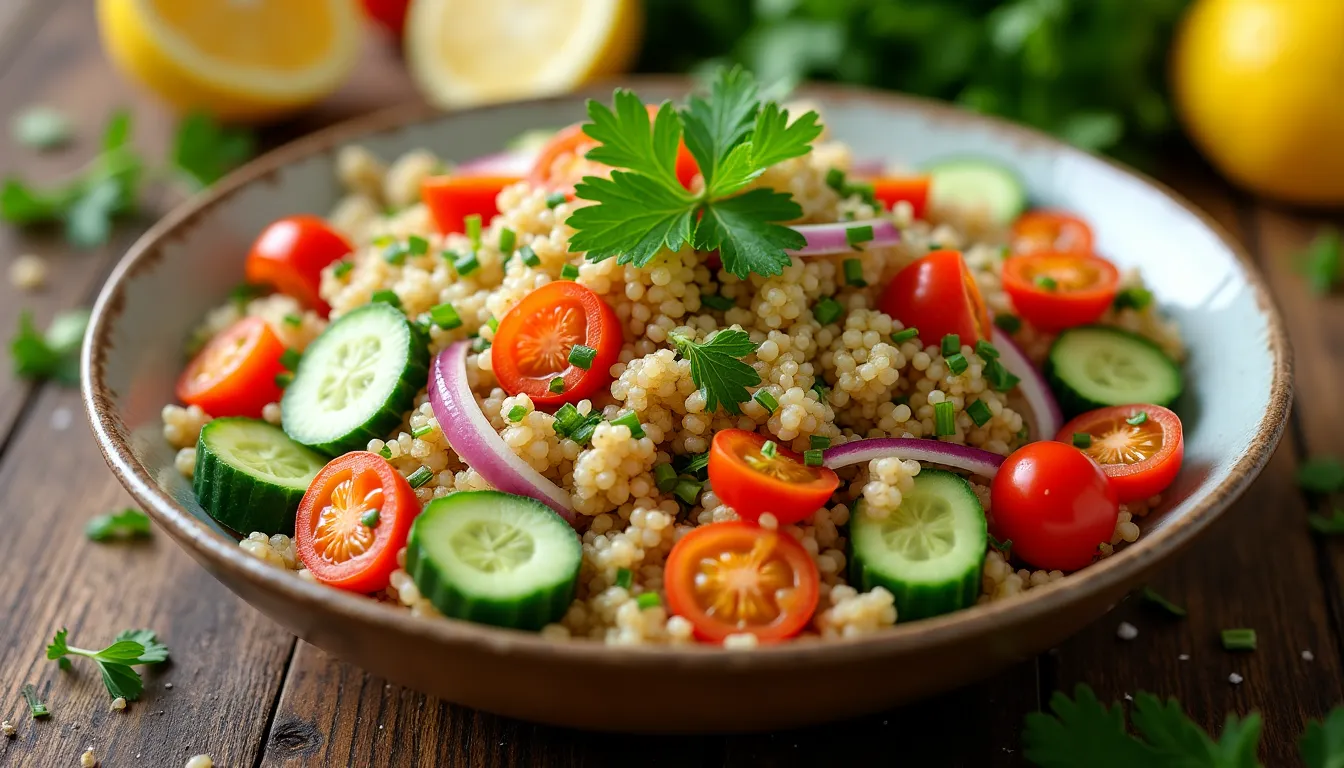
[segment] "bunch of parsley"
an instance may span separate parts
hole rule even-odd
[[[59,629],[46,650],[46,659],[57,661],[62,670],[69,670],[73,667],[69,657],[83,657],[92,660],[98,667],[107,691],[112,698],[124,698],[130,702],[138,699],[143,690],[143,680],[133,666],[160,664],[168,659],[169,651],[152,630],[127,630],[120,633],[108,647],[95,651],[70,646],[67,642],[67,629]]]

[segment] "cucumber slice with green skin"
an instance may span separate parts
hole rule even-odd
[[[931,204],[936,207],[974,208],[987,210],[994,222],[1000,225],[1007,225],[1017,218],[1027,207],[1027,196],[1023,185],[1017,175],[1007,168],[994,162],[975,159],[955,159],[936,163],[926,168],[931,177],[930,196]]]
[[[229,529],[245,535],[252,532],[293,535],[296,510],[310,483],[327,461],[325,457],[293,441],[279,428],[263,421],[243,418],[222,418],[206,423],[198,439],[193,486],[198,501],[211,517]]]
[[[334,321],[306,350],[282,401],[282,421],[285,432],[297,442],[333,456],[365,448],[371,439],[383,438],[401,423],[403,415],[412,408],[416,394],[425,386],[428,376],[429,353],[426,341],[401,311],[387,304],[377,303],[360,307]]]
[[[580,540],[568,523],[545,505],[533,499],[495,491],[462,491],[431,501],[413,523],[408,541],[406,568],[420,592],[446,616],[497,626],[536,630],[561,618],[573,599],[582,556]]]
[[[1183,376],[1179,366],[1151,341],[1135,334],[1111,327],[1093,325],[1073,328],[1061,333],[1050,349],[1045,366],[1046,377],[1066,417],[1071,417],[1100,407],[1131,404],[1154,404],[1169,407],[1183,392]]]
[[[872,519],[863,510],[863,502],[857,504],[850,521],[851,550],[850,583],[862,592],[881,585],[894,595],[899,622],[941,615],[974,605],[981,592],[982,571],[988,545],[986,517],[981,503],[967,480],[946,470],[922,469],[909,493],[904,494],[900,507],[884,519]]]

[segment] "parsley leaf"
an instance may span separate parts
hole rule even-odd
[[[717,70],[710,83],[710,96],[708,100],[697,96],[691,96],[687,109],[682,112],[686,146],[696,160],[707,187],[713,188],[721,164],[733,148],[746,139],[759,108],[757,83],[750,73],[739,67]]]
[[[25,311],[20,314],[16,336],[12,339],[10,348],[16,375],[31,379],[53,379],[63,384],[73,386],[79,383],[79,350],[89,318],[88,310],[79,309],[57,315],[45,334],[39,333],[33,323],[31,313]]]
[[[96,516],[85,525],[85,536],[96,543],[116,539],[125,539],[149,537],[152,533],[150,519],[144,512],[133,508],[127,508],[120,511]]]
[[[1299,255],[1299,267],[1313,292],[1322,295],[1329,293],[1344,275],[1344,244],[1338,231],[1325,227]]]
[[[1330,515],[1312,514],[1308,515],[1308,526],[1313,532],[1325,536],[1332,536],[1344,534],[1344,510],[1334,509]]]
[[[69,656],[81,656],[91,659],[98,665],[104,684],[112,698],[138,699],[143,689],[143,681],[132,666],[161,663],[168,658],[168,650],[151,630],[129,630],[122,632],[112,644],[101,650],[95,651],[69,646],[67,642],[68,631],[63,628],[56,632],[52,642],[46,648],[46,659],[58,661],[62,669],[70,669]]]
[[[1344,768],[1344,706],[1332,709],[1324,722],[1309,721],[1300,742],[1301,755],[1307,768]]]
[[[753,272],[764,276],[779,275],[791,260],[782,250],[802,248],[806,242],[804,236],[792,229],[772,222],[799,218],[803,211],[789,194],[766,189],[754,189],[736,197],[725,199],[707,207],[695,233],[694,247],[703,251],[719,249],[724,266],[735,274]]]
[[[1172,698],[1163,703],[1151,694],[1141,692],[1135,696],[1132,718],[1136,730],[1156,751],[1161,765],[1185,765],[1224,768],[1258,768],[1256,753],[1260,737],[1261,721],[1259,715],[1254,713],[1241,721],[1234,715],[1228,715],[1220,740],[1216,742],[1201,728],[1187,717],[1178,703]]]
[[[73,132],[68,118],[58,110],[43,106],[34,106],[17,115],[11,122],[11,132],[15,141],[25,147],[40,150],[57,148],[69,142]]]
[[[588,110],[591,122],[583,126],[584,133],[600,143],[586,154],[588,158],[615,167],[626,168],[660,184],[679,199],[688,202],[692,199],[678,181],[675,169],[679,143],[682,137],[682,128],[671,102],[662,103],[651,126],[646,106],[633,92],[618,88],[613,95],[614,112],[596,101],[589,101]]]
[[[1344,490],[1344,463],[1332,456],[1321,456],[1308,459],[1299,466],[1297,473],[1298,486],[1305,490],[1323,494],[1329,494]]]
[[[610,178],[588,177],[576,187],[576,197],[597,201],[599,205],[581,207],[569,216],[568,225],[576,230],[570,241],[570,251],[587,251],[588,260],[599,261],[616,255],[620,264],[646,265],[664,246],[675,252],[692,239],[694,208],[685,199],[645,176],[615,170]]]
[[[254,154],[256,141],[252,133],[244,129],[224,127],[204,112],[196,111],[187,115],[178,125],[171,155],[171,163],[195,189],[200,189],[214,183]]]
[[[707,412],[712,413],[721,405],[731,414],[741,413],[737,405],[752,398],[747,388],[759,385],[761,380],[755,369],[740,359],[755,352],[757,347],[743,330],[725,329],[715,333],[703,343],[676,332],[669,335],[681,356],[690,362],[692,377],[695,384],[704,394]]]
[[[1075,690],[1074,700],[1058,690],[1052,697],[1050,705],[1053,715],[1038,712],[1027,714],[1023,733],[1024,757],[1041,768],[1074,768],[1083,764],[1096,768],[1124,768],[1151,763],[1155,755],[1150,747],[1131,738],[1126,732],[1124,710],[1118,703],[1110,709],[1100,702],[1088,686],[1080,684]]]

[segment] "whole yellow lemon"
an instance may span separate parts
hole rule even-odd
[[[1173,49],[1173,84],[1177,111],[1191,138],[1217,168],[1236,183],[1258,193],[1296,203],[1315,205],[1344,204],[1344,0],[1195,0],[1178,30]]]

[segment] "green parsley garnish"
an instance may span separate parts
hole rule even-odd
[[[359,518],[361,525],[370,528],[376,527],[380,521],[380,513],[378,509],[370,509],[363,513]]]
[[[786,250],[804,247],[804,237],[782,223],[799,218],[803,211],[788,193],[763,188],[742,190],[773,164],[806,154],[821,131],[815,111],[793,119],[774,102],[762,102],[753,76],[739,68],[717,70],[711,80],[709,98],[693,97],[682,110],[664,101],[652,122],[644,104],[633,92],[620,88],[614,92],[612,109],[590,99],[584,133],[600,143],[587,153],[587,158],[617,168],[609,178],[589,176],[576,186],[575,196],[598,204],[578,208],[567,221],[576,231],[570,242],[571,252],[585,252],[592,262],[618,256],[618,263],[644,266],[663,248],[676,252],[688,244],[700,251],[718,250],[725,269],[743,280],[750,274],[777,275],[791,262]],[[703,191],[694,194],[683,187],[675,174],[678,146],[683,138],[704,179]]]
[[[1187,613],[1186,609],[1172,602],[1149,587],[1144,587],[1141,593],[1142,598],[1148,603],[1152,604],[1162,609],[1173,616],[1181,617],[1185,617]]]
[[[45,333],[39,333],[33,324],[31,313],[24,311],[20,313],[16,335],[11,341],[10,349],[16,376],[37,380],[50,379],[73,387],[79,383],[79,351],[89,318],[89,311],[82,309],[77,309],[56,316]]]
[[[508,420],[514,423],[521,422],[528,412],[525,406],[520,404],[512,407],[507,415]]]
[[[707,413],[713,413],[722,405],[730,414],[740,414],[738,404],[752,398],[746,388],[758,386],[762,381],[755,369],[741,359],[755,352],[757,347],[745,332],[735,329],[724,329],[715,333],[702,343],[676,332],[669,333],[669,337],[682,357],[690,362],[693,381],[704,395]]]
[[[177,127],[171,158],[172,165],[189,186],[199,190],[214,183],[254,154],[256,147],[255,135],[249,130],[221,125],[205,112],[195,111],[184,117]]]
[[[280,364],[289,371],[296,371],[303,355],[296,350],[288,347],[282,354],[279,360]]]
[[[1130,309],[1141,311],[1151,304],[1153,297],[1151,291],[1141,286],[1129,286],[1118,292],[1112,306],[1117,310]]]
[[[1297,484],[1304,490],[1322,494],[1336,493],[1344,489],[1344,465],[1336,458],[1332,456],[1319,456],[1310,458],[1301,464],[1297,471]]]
[[[1313,532],[1326,536],[1332,536],[1344,534],[1344,510],[1336,509],[1328,516],[1319,514],[1312,514],[1308,516],[1308,525]]]
[[[133,508],[127,508],[116,512],[99,515],[89,520],[85,527],[85,535],[90,541],[101,542],[117,539],[145,538],[152,535],[150,519],[144,512]]]
[[[119,634],[111,645],[99,651],[93,651],[69,646],[66,639],[68,632],[63,628],[56,632],[52,642],[46,648],[46,659],[57,661],[61,668],[67,670],[71,668],[70,656],[82,656],[93,660],[98,666],[109,695],[113,698],[124,698],[130,701],[138,699],[143,689],[143,681],[133,666],[160,663],[168,659],[168,648],[160,642],[152,630],[127,630]]]
[[[45,717],[50,715],[50,710],[37,696],[34,686],[30,683],[25,683],[21,689],[21,693],[29,709],[30,715],[33,719]]]
[[[69,142],[74,134],[69,120],[61,111],[45,106],[35,106],[24,110],[11,121],[11,133],[16,143],[31,149],[44,150],[57,148]]]
[[[1009,313],[1005,313],[994,316],[993,323],[1000,329],[1009,334],[1013,334],[1019,331],[1021,327],[1021,319],[1017,316]]]
[[[1321,295],[1329,293],[1344,275],[1344,244],[1338,231],[1328,227],[1321,230],[1305,250],[1298,254],[1299,268],[1314,293]]]

